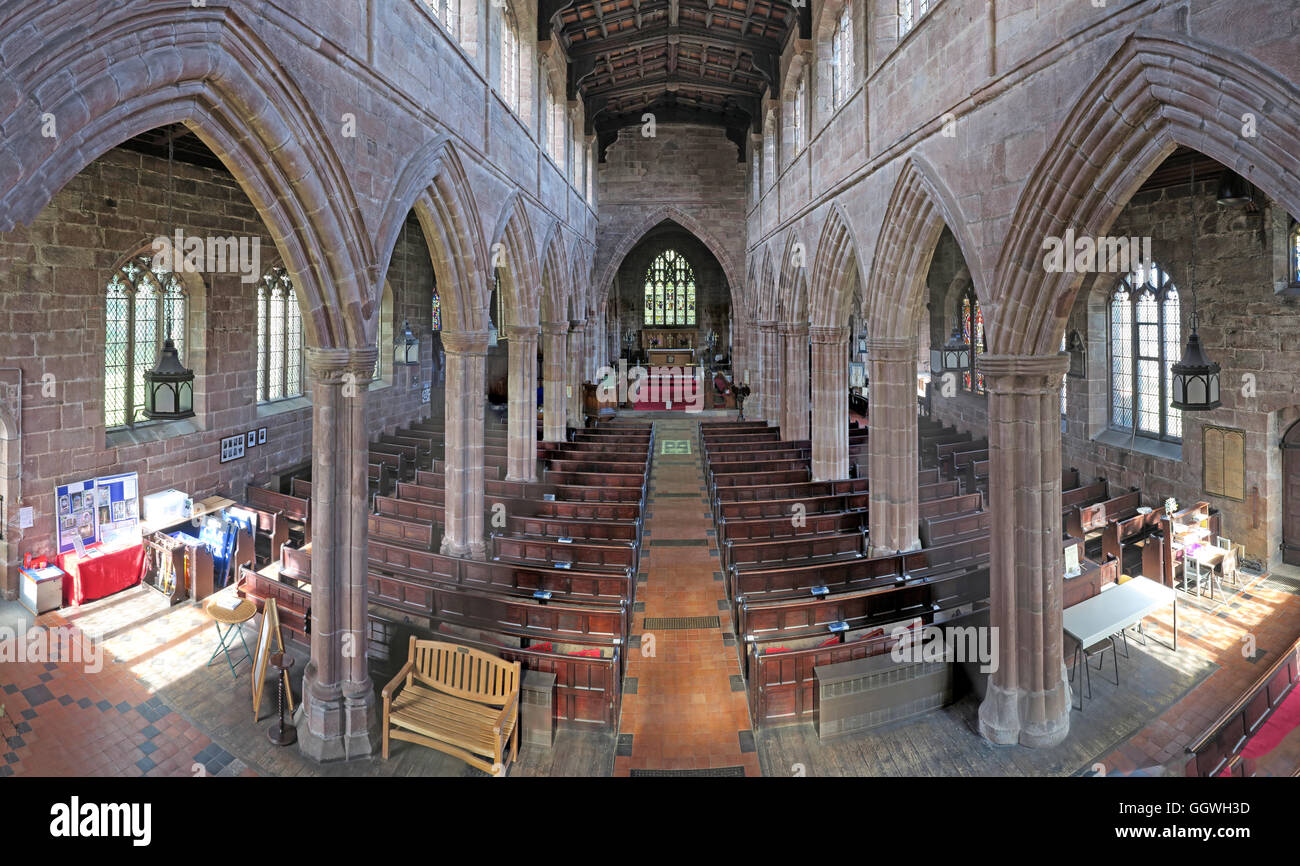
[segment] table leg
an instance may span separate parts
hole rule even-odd
[[[1173,648],[1176,653],[1178,644],[1178,631],[1177,608],[1177,599],[1175,595],[1173,602]]]

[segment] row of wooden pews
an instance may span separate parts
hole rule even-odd
[[[505,428],[490,426],[485,432],[485,521],[490,530],[486,562],[437,554],[445,504],[444,457],[435,446],[428,468],[418,469],[411,480],[398,482],[392,495],[377,497],[371,523],[369,592],[372,656],[382,669],[394,668],[404,661],[407,636],[435,637],[490,652],[534,672],[555,675],[554,713],[557,724],[584,727],[616,727],[642,530],[642,514],[653,442],[649,425],[574,432],[572,441],[538,443],[539,481],[504,481],[508,448]],[[408,427],[407,433],[442,439],[436,423]]]
[[[962,494],[960,481],[942,479],[937,465],[918,467],[919,507],[928,546],[922,550],[871,556],[868,535],[869,483],[865,459],[869,430],[860,427],[849,430],[851,455],[860,460],[858,478],[814,483],[804,442],[782,440],[778,429],[761,422],[702,423],[701,440],[731,611],[744,647],[743,663],[754,722],[766,725],[811,721],[813,713],[814,670],[827,665],[865,659],[888,653],[896,642],[893,630],[916,622],[931,624],[976,616],[988,598],[989,527],[979,494]],[[922,419],[922,454],[928,437],[947,435]]]

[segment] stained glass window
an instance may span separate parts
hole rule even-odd
[[[1067,400],[1067,390],[1068,374],[1063,374],[1060,398],[1060,411],[1063,419],[1067,414],[1068,403]],[[1066,337],[1063,335],[1061,341],[1060,350],[1065,353],[1067,345]]]
[[[435,16],[446,28],[453,38],[459,40],[461,35],[460,14],[461,0],[425,0],[426,4]]]
[[[167,268],[158,267],[150,256],[138,256],[127,261],[110,279],[106,288],[105,399],[105,428],[127,427],[146,422],[144,374],[156,361],[164,339],[170,334],[183,363],[184,359],[187,315],[187,295],[179,278]]]
[[[291,279],[283,268],[271,268],[258,284],[257,295],[257,402],[267,402],[299,396],[303,393],[303,347],[301,314]]]
[[[675,250],[669,249],[659,254],[653,261],[646,273],[644,296],[644,324],[649,325],[694,325],[696,321],[696,285],[693,269],[683,256]]]
[[[933,6],[937,4],[938,0],[898,0],[898,34],[900,39],[912,30],[924,15],[928,13]]]
[[[1172,393],[1172,367],[1180,357],[1181,343],[1180,302],[1178,292],[1167,274],[1158,265],[1152,264],[1124,277],[1112,295],[1110,319],[1111,426],[1153,438],[1180,440],[1182,431],[1181,411],[1171,407]]]
[[[1290,238],[1290,279],[1293,284],[1300,284],[1300,223],[1293,220]]]
[[[854,57],[852,23],[852,3],[846,0],[842,8],[831,37],[832,93],[832,110],[837,109],[846,102],[852,86]]]
[[[970,368],[963,373],[963,389],[977,393],[984,393],[984,376],[976,370],[976,361],[984,352],[986,347],[985,343],[984,322],[981,308],[972,287],[968,287],[962,298],[961,313],[962,334],[966,345],[971,346],[970,359]]]
[[[504,101],[518,114],[520,108],[519,98],[520,90],[520,42],[514,17],[508,9],[503,9],[501,28],[501,78],[500,93]]]
[[[441,329],[441,302],[438,290],[435,283],[432,294],[431,309],[431,330],[438,333]]]

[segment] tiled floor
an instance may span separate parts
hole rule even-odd
[[[29,660],[6,664],[0,684],[0,736],[5,744],[0,756],[0,777],[12,775],[152,776],[255,775],[241,760],[212,742],[207,734],[163,703],[115,637],[102,642],[58,613],[49,613],[37,619],[38,634],[57,635],[64,648],[61,662]],[[137,588],[75,611],[73,619],[103,617],[122,625],[132,608],[141,613],[155,602],[153,590]],[[159,650],[175,642],[156,636],[148,654],[157,659]],[[147,627],[127,631],[132,641],[146,641]],[[201,665],[215,644],[204,636]]]
[[[640,636],[640,646],[630,647],[626,677],[635,681],[635,692],[625,691],[614,775],[628,776],[631,770],[703,770],[742,766],[748,776],[760,775],[744,691],[733,691],[731,677],[741,673],[735,648],[724,639],[733,633],[729,614],[717,603],[726,596],[722,582],[714,579],[719,567],[699,450],[698,418],[656,420],[656,444],[640,570],[649,577],[638,588],[637,599],[644,603],[644,611],[635,614],[632,634]],[[720,617],[720,628],[644,631],[645,617]],[[680,447],[664,443],[689,441],[690,455],[673,453]]]

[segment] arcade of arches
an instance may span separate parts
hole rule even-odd
[[[196,761],[215,774],[788,775],[1072,774],[1101,763],[1109,774],[1292,775],[1300,765],[1300,688],[1300,354],[1300,25],[1291,0],[1158,0],[1105,6],[1061,0],[814,0],[806,4],[733,0],[408,0],[355,4],[228,0],[177,13],[171,4],[14,1],[0,30],[0,628],[63,635],[124,665],[1,659],[0,775],[188,775]],[[293,748],[277,747],[248,717],[248,693],[278,687],[257,647],[273,601],[289,655]],[[397,675],[421,640],[469,655],[501,676],[441,692]],[[1216,400],[1183,393],[1190,338],[1216,366]],[[87,734],[111,715],[126,745],[101,750]],[[419,649],[424,678],[459,676]]]

